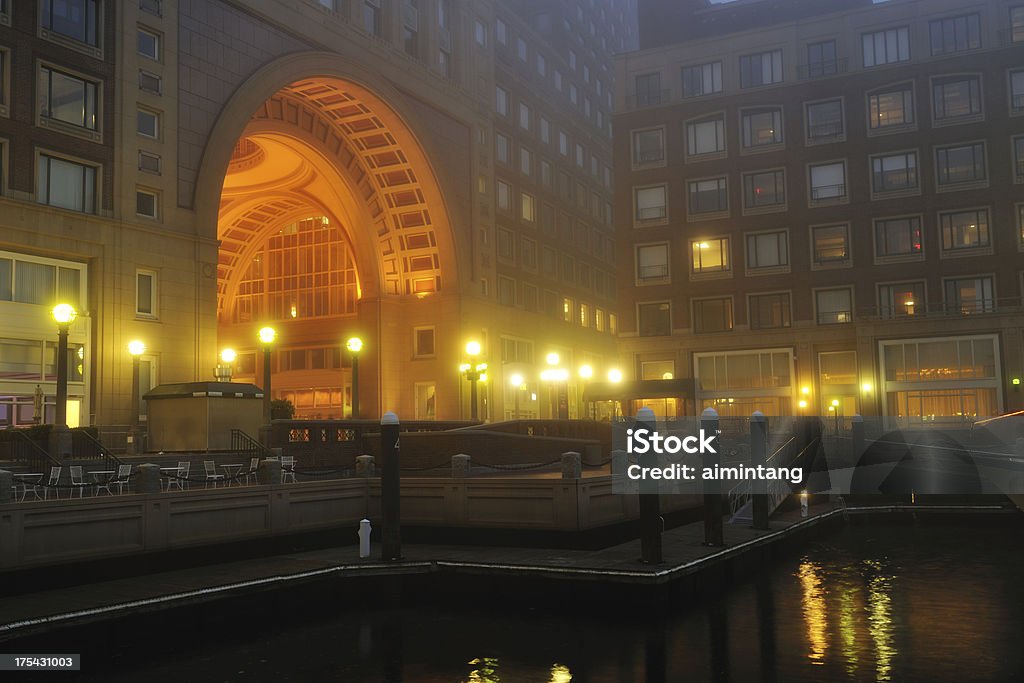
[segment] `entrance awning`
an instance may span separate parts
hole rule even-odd
[[[640,380],[620,383],[598,382],[588,384],[585,388],[583,400],[589,402],[615,400],[622,402],[630,400],[667,398],[694,399],[694,380],[689,378],[665,380]]]

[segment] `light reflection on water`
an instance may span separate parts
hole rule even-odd
[[[332,620],[264,635],[252,642],[212,645],[206,650],[191,649],[150,670],[109,673],[101,678],[105,683],[145,680],[149,683],[206,681],[479,683],[670,683],[693,680],[756,681],[1024,680],[1024,583],[1019,580],[1024,561],[1024,525],[949,524],[939,525],[868,525],[849,527],[765,568],[760,575],[700,602],[673,605],[668,616],[653,616],[622,602],[611,590],[605,606],[586,615],[523,599],[516,609],[458,610],[447,605],[431,608],[341,614]]]

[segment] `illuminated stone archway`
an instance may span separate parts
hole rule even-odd
[[[258,81],[254,78],[234,97],[219,120],[203,162],[195,205],[201,221],[216,209],[217,238],[220,242],[217,284],[218,335],[223,343],[253,351],[252,328],[269,322],[283,329],[281,350],[305,372],[292,373],[304,390],[327,396],[350,383],[349,372],[328,360],[342,335],[357,331],[372,342],[360,371],[363,416],[400,403],[401,387],[384,374],[401,375],[401,368],[381,361],[385,339],[398,346],[413,338],[414,306],[421,318],[429,314],[424,307],[448,293],[458,293],[459,279],[451,222],[441,185],[420,141],[408,121],[378,93],[353,77],[318,69],[322,75],[293,78],[295,73],[312,68],[317,56],[283,60]],[[295,293],[295,280],[285,286],[270,276],[262,260],[280,257],[287,236],[319,241],[315,250],[340,254],[328,270],[296,264],[293,253],[289,274],[307,281],[329,279],[323,299],[333,301],[335,285],[344,289],[339,306],[295,303],[282,307],[277,286]],[[267,83],[291,78],[261,99],[240,122],[238,114]],[[335,400],[323,410],[305,410],[304,416],[339,417],[342,412]],[[208,184],[220,168],[220,191],[215,206]],[[289,382],[275,379],[275,392],[291,398]],[[240,368],[241,379],[258,379],[251,363]],[[279,354],[278,371],[294,368]],[[255,290],[268,301],[253,303]],[[351,307],[353,279],[356,305]],[[395,356],[409,355],[404,348]]]

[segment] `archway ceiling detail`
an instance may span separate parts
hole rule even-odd
[[[220,206],[219,235],[221,242],[218,289],[222,298],[231,291],[230,281],[241,276],[251,246],[269,224],[280,225],[290,217],[311,211],[324,213],[318,190],[315,166],[299,157],[285,158],[261,149],[270,146],[273,133],[295,136],[331,162],[361,204],[361,215],[369,218],[368,234],[352,235],[353,240],[374,240],[379,291],[385,295],[422,294],[441,289],[441,270],[434,218],[445,214],[428,206],[420,177],[431,177],[430,168],[415,169],[391,127],[404,125],[389,112],[376,112],[340,81],[307,80],[294,83],[267,100],[252,116],[226,177]],[[273,173],[260,172],[260,164],[274,164]],[[362,264],[361,281],[374,273]],[[341,216],[347,231],[360,229]]]

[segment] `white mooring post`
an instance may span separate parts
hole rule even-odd
[[[364,518],[360,522],[358,533],[360,542],[359,551],[359,557],[362,559],[366,558],[370,556],[370,545],[372,529],[370,520]]]

